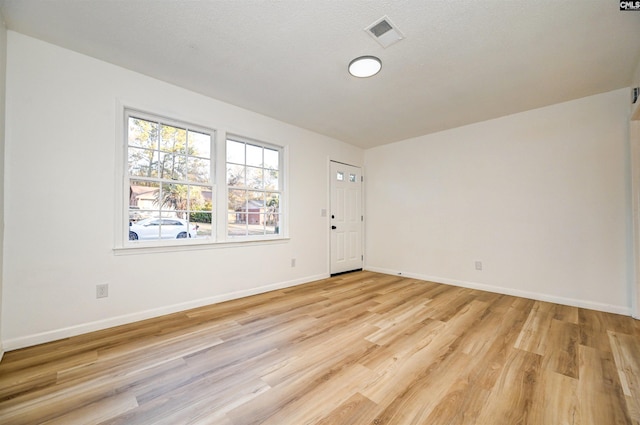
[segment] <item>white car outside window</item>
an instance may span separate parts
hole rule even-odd
[[[147,218],[134,223],[130,223],[129,230],[129,240],[147,240],[170,239],[193,238],[197,238],[197,230],[198,226],[196,224],[187,222],[187,220],[176,218]]]

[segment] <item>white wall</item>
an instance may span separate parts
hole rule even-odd
[[[328,207],[328,159],[362,165],[363,152],[359,149],[337,141],[176,87],[130,71],[9,31],[8,35],[5,206],[6,217],[2,321],[2,335],[7,350],[185,308],[312,280],[328,276],[328,222],[320,210]],[[122,135],[116,134],[118,102],[220,130],[287,146],[289,150],[290,239],[284,242],[177,252],[134,255],[114,255],[116,165],[115,152]],[[95,285],[106,282],[110,285],[108,298],[96,300]],[[290,267],[293,256],[297,259],[295,268]]]
[[[0,241],[4,240],[4,158],[5,136],[5,91],[6,69],[7,30],[2,16],[0,13]],[[2,287],[3,265],[3,243],[0,242],[0,360],[2,359],[4,352],[2,338],[2,297],[3,292]]]
[[[634,318],[640,319],[640,261],[638,260],[640,253],[640,111],[640,99],[632,106],[632,118],[630,122],[630,142],[632,177],[632,186],[631,184],[632,195],[634,234],[634,252],[633,257],[635,261],[634,268],[635,275],[634,277],[635,283],[632,287],[632,314]],[[631,88],[640,87],[640,62],[639,60],[632,78]]]
[[[627,314],[630,310],[630,291],[632,278],[628,135],[629,89],[615,91],[379,147],[365,152],[366,182],[366,268],[389,273],[398,273],[430,280]],[[474,261],[483,261],[483,271],[474,270]]]

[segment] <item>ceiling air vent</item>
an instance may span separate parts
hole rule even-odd
[[[403,39],[404,35],[399,30],[389,19],[387,16],[384,16],[365,28],[365,31],[378,42],[381,46],[385,48]]]

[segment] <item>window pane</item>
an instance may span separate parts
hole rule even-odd
[[[247,192],[243,190],[239,190],[231,189],[228,196],[228,207],[229,213],[242,212],[246,212],[246,201]]]
[[[278,213],[279,211],[280,196],[279,193],[270,192],[266,192],[268,193],[265,193],[266,204],[265,202],[267,212]]]
[[[160,150],[166,152],[186,154],[186,130],[184,129],[167,125],[161,125],[160,144]]]
[[[263,189],[263,169],[254,167],[247,167],[246,170],[247,174],[246,175],[246,187],[254,189]]]
[[[356,182],[356,175],[350,173],[349,177],[349,181],[352,182]]]
[[[158,173],[158,155],[157,151],[135,148],[128,148],[128,167],[130,176],[143,177],[157,177]]]
[[[336,177],[338,181],[344,181],[344,173],[339,171],[338,172]]]
[[[129,240],[156,240],[160,238],[160,223],[158,219],[151,218],[147,218],[139,221],[135,223],[130,223],[129,228],[128,234]]]
[[[247,222],[249,225],[249,230],[254,229],[257,227],[261,227],[263,222],[262,215],[261,213],[260,215],[259,208],[256,212],[256,210],[251,210],[250,208],[250,210],[247,214]]]
[[[245,167],[241,165],[227,164],[227,184],[230,186],[245,187]]]
[[[128,144],[131,146],[141,147],[153,150],[157,150],[158,146],[157,144],[158,140],[158,124],[153,122],[137,118],[131,117],[129,118],[128,139]]]
[[[241,213],[236,213],[234,214],[229,214],[228,221],[228,236],[245,236],[247,233],[247,214]]]
[[[246,144],[230,140],[227,140],[227,162],[230,162],[238,164],[245,164],[245,145]]]
[[[189,221],[197,226],[197,237],[211,237],[212,233],[212,213],[203,211],[190,212]]]
[[[185,218],[183,211],[187,210],[188,189],[188,185],[174,184],[162,184],[161,195],[159,201],[162,209],[169,212],[173,212],[180,218]],[[168,214],[162,214],[165,216]]]
[[[265,189],[268,189],[275,190],[279,189],[279,185],[278,176],[279,172],[276,170],[271,170],[265,169],[264,172],[264,181]]]
[[[265,220],[265,230],[266,234],[279,234],[279,215],[277,214],[267,214]]]
[[[206,201],[203,195],[203,186],[190,185],[187,187],[188,193],[188,210],[193,211],[202,210],[206,208]],[[209,201],[209,205],[211,204]]]
[[[205,206],[205,210],[212,211],[213,199],[213,192],[211,187],[209,186],[201,186],[200,189],[200,193]]]
[[[160,153],[160,179],[179,180],[187,180],[187,158],[186,156],[167,153]]]
[[[262,192],[248,192],[248,208],[250,212],[253,208],[253,210],[257,210],[259,213],[262,208],[264,208],[265,203],[264,202],[264,193]]]
[[[159,183],[134,180],[130,180],[129,201],[129,206],[130,214],[135,213],[137,209],[140,213],[136,215],[137,219],[147,218],[151,216],[147,211],[159,211],[159,206],[157,202],[160,187]]]
[[[263,149],[262,147],[248,144],[246,146],[246,164],[253,166],[262,167],[263,163],[262,155]]]
[[[264,151],[264,167],[275,170],[279,169],[279,152],[276,150],[265,148]]]
[[[210,173],[211,161],[206,159],[190,157],[188,157],[188,171],[187,180],[194,182],[200,182],[204,183],[210,181]]]
[[[195,156],[203,158],[211,158],[211,136],[207,134],[192,131],[188,131],[188,155]]]
[[[264,204],[264,192],[248,192],[247,213],[248,211],[247,217],[248,231],[250,235],[264,234],[264,222],[263,218]]]
[[[249,235],[264,235],[265,233],[264,219],[262,214],[255,214],[249,213],[248,216],[248,227],[247,225]]]

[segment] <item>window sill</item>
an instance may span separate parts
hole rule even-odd
[[[287,243],[291,239],[287,237],[277,237],[279,238],[257,239],[239,238],[235,240],[217,242],[209,240],[197,241],[189,241],[189,243],[180,244],[176,244],[171,241],[165,244],[154,242],[150,243],[144,242],[131,243],[126,246],[113,248],[114,255],[118,256],[123,255],[130,255],[145,254],[163,252],[176,252],[225,248],[234,248]]]

